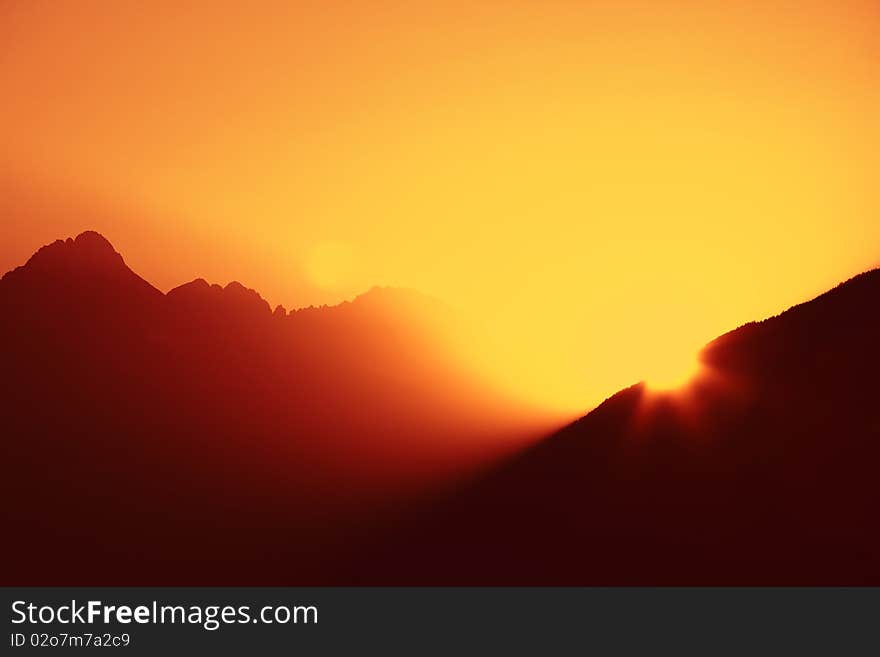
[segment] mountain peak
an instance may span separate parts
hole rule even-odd
[[[99,268],[126,268],[123,258],[106,238],[96,231],[86,231],[81,233],[74,239],[58,240],[40,248],[28,261],[24,267],[43,270],[74,267],[79,268],[86,267],[90,269]]]
[[[103,299],[102,303],[121,298],[137,299],[137,303],[149,303],[162,296],[160,292],[133,272],[108,240],[97,231],[85,231],[73,238],[59,239],[38,249],[24,264],[5,274],[2,279],[6,294],[22,293],[33,297],[40,294],[56,295],[58,290],[65,289],[65,298],[72,303],[85,303],[85,299]]]
[[[172,289],[168,292],[168,296],[175,296],[200,295],[209,294],[212,289],[219,290],[219,286],[210,284],[203,278],[197,278],[189,282],[180,285]]]
[[[93,252],[100,253],[116,253],[115,249],[109,241],[102,235],[96,231],[88,230],[81,233],[73,240],[73,244],[82,249],[87,249]]]
[[[235,280],[223,287],[217,284],[211,284],[201,277],[179,286],[169,291],[167,296],[177,302],[195,304],[201,307],[217,309],[222,308],[237,307],[254,309],[260,312],[271,312],[271,307],[255,290],[248,288]]]
[[[230,281],[223,290],[225,296],[228,301],[242,307],[248,307],[261,312],[271,312],[271,307],[256,290],[247,287],[236,281]]]

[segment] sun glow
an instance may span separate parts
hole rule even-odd
[[[354,249],[350,244],[338,241],[324,241],[319,243],[310,251],[305,259],[304,266],[307,276],[312,283],[319,288],[330,291],[344,292],[346,287],[352,283],[354,276]]]
[[[682,356],[678,354],[663,354],[652,364],[650,370],[645,377],[645,384],[648,390],[655,392],[665,392],[677,390],[694,380],[699,373],[701,366],[699,362],[693,355],[687,356]]]

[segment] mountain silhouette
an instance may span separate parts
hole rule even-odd
[[[351,576],[361,583],[487,584],[880,584],[880,484],[876,475],[880,457],[880,269],[856,277],[821,296],[765,321],[750,323],[709,343],[701,353],[703,371],[691,385],[677,393],[655,394],[641,384],[620,391],[584,417],[456,493],[416,511],[409,525],[390,527],[383,543],[365,557],[371,566],[354,568]]]
[[[351,535],[416,487],[467,469],[491,452],[485,436],[499,430],[488,417],[501,417],[499,401],[461,362],[439,328],[456,324],[445,305],[411,291],[377,288],[338,306],[274,312],[260,294],[234,281],[223,287],[198,279],[163,294],[130,270],[111,244],[97,233],[89,232],[48,245],[0,280],[0,359],[4,366],[2,399],[4,519],[21,539],[5,542],[1,555],[17,568],[6,577],[17,583],[213,582],[221,571],[231,581],[267,581],[283,572],[290,581],[325,581],[324,564],[352,542]]]
[[[47,245],[0,280],[0,352],[2,392],[4,526],[15,528],[1,549],[8,584],[880,584],[880,533],[875,518],[880,496],[876,475],[880,446],[877,375],[880,367],[880,269],[866,273],[776,317],[743,326],[709,343],[701,353],[702,372],[683,390],[660,394],[638,384],[619,392],[575,423],[511,455],[509,446],[533,431],[509,400],[501,399],[460,358],[448,337],[458,326],[443,304],[409,290],[377,288],[338,306],[274,310],[257,292],[235,282],[223,287],[198,279],[163,294],[129,269],[109,242],[95,232]]]
[[[4,312],[12,312],[21,322],[38,321],[48,308],[40,308],[36,303],[43,299],[57,312],[64,313],[87,309],[103,319],[117,321],[135,320],[153,310],[162,298],[162,293],[131,271],[125,264],[122,257],[102,235],[88,230],[73,239],[59,240],[38,250],[24,265],[5,274],[0,285],[0,299]]]

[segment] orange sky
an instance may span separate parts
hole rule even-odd
[[[338,301],[377,284],[409,286],[428,292],[463,310],[490,339],[474,341],[475,358],[500,381],[537,403],[568,412],[585,409],[620,387],[686,362],[704,341],[747,320],[777,312],[880,262],[877,174],[880,169],[880,5],[875,1],[769,2],[358,2],[50,2],[0,1],[0,201],[2,205],[1,270],[20,264],[38,245],[91,228],[106,234],[136,271],[164,289],[199,276],[223,283],[236,278],[286,307]]]

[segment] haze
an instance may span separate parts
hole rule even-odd
[[[18,266],[41,244],[91,228],[106,234],[136,271],[165,290],[199,276],[222,283],[237,279],[288,308],[344,300],[377,284],[412,287],[456,306],[471,322],[466,348],[497,383],[546,408],[572,413],[586,409],[624,385],[678,371],[705,341],[750,319],[768,316],[880,262],[876,172],[880,169],[880,89],[875,82],[880,49],[880,11],[876,2],[793,2],[788,10],[761,3],[692,2],[522,3],[267,3],[3,2],[0,10],[0,197],[3,227],[0,270]]]

